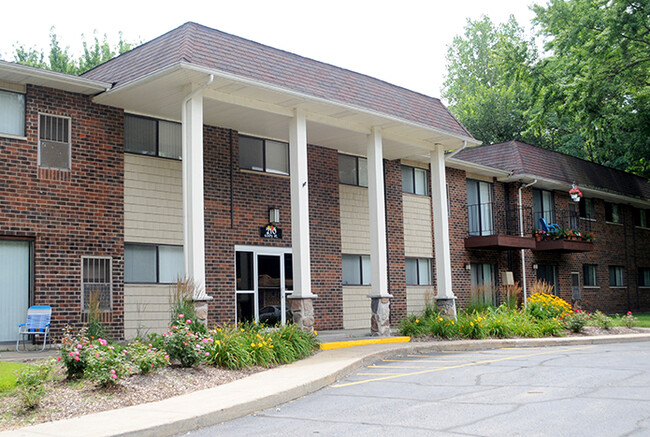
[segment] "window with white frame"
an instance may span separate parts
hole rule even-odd
[[[251,170],[276,174],[289,175],[289,150],[288,143],[240,135],[239,138],[239,165],[241,169]]]
[[[0,90],[0,134],[14,135],[23,137],[25,135],[25,95],[20,93]]]
[[[429,182],[428,170],[420,168],[403,165],[401,166],[402,180],[402,192],[420,195],[429,195],[428,180]]]
[[[93,310],[106,311],[110,311],[112,307],[112,257],[82,257],[82,307],[84,311]]]
[[[406,258],[405,262],[406,266],[406,285],[432,285],[431,264],[431,259],[427,258]]]
[[[182,131],[180,123],[129,114],[125,114],[124,127],[124,143],[126,152],[174,159],[181,159],[182,137]]]
[[[343,285],[370,285],[371,277],[371,270],[370,257],[366,255],[342,255],[342,273]]]
[[[178,279],[184,279],[184,267],[183,246],[144,244],[125,243],[125,282],[134,283],[175,283]]]
[[[480,236],[493,235],[495,231],[494,229],[493,210],[493,187],[491,183],[475,180],[467,179],[467,186],[468,209],[469,231],[470,236]]]
[[[590,264],[583,264],[583,276],[584,286],[591,287],[596,287],[597,285],[596,265]]]
[[[45,114],[39,114],[39,143],[38,164],[41,168],[69,170],[71,163],[71,145],[70,118]]]
[[[609,283],[610,287],[624,287],[624,267],[620,266],[609,266]]]
[[[366,158],[349,155],[339,154],[338,156],[339,182],[342,184],[358,186],[364,187],[368,187],[368,173],[367,160]]]

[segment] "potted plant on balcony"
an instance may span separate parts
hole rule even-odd
[[[596,239],[595,238],[594,234],[590,232],[585,232],[587,233],[582,234],[582,239],[583,241],[592,242]]]
[[[569,191],[571,198],[574,202],[579,202],[581,197],[583,196],[581,192],[578,188],[576,184],[573,184],[571,189]]]
[[[562,228],[559,228],[550,232],[550,238],[554,240],[566,239],[567,235],[566,231]]]
[[[538,241],[538,242],[543,240],[548,239],[549,235],[548,232],[545,231],[540,229],[539,230],[535,229],[533,235],[536,241]]]

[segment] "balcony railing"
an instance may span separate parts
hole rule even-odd
[[[591,233],[593,221],[588,219],[581,219],[579,216],[578,211],[566,210],[562,210],[558,211],[552,211],[534,212],[534,226],[536,231],[542,228],[540,221],[540,218],[544,218],[548,224],[556,224],[565,231],[577,231],[583,234]]]
[[[533,236],[533,221],[532,208],[528,207],[522,207],[521,211],[522,215],[522,220],[520,222],[519,207],[513,207],[505,208],[495,205],[493,202],[480,204],[468,205],[468,211],[469,231],[468,236],[472,237],[477,236],[486,236],[499,235],[518,236],[522,235],[528,237]],[[523,234],[521,228],[520,224],[523,225]]]

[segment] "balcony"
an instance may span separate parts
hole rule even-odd
[[[501,208],[496,208],[494,202],[480,204],[468,205],[469,232],[465,240],[465,248],[472,250],[499,250],[522,249],[536,249],[536,242],[533,237],[532,208],[523,206],[521,213],[522,219],[520,223],[519,207]]]
[[[553,213],[549,212],[535,214],[535,223],[539,226],[535,229],[536,237],[536,246],[534,250],[542,252],[574,253],[575,252],[589,252],[594,250],[593,244],[594,236],[592,232],[592,220],[579,219],[577,211],[566,210]],[[548,233],[538,230],[541,226],[539,220],[543,215],[549,224],[551,223],[559,225],[561,230]]]

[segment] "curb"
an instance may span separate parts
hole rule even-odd
[[[0,432],[0,436],[69,436],[71,430],[84,430],[84,434],[98,436],[170,436],[231,420],[305,396],[329,385],[370,363],[383,358],[402,354],[447,351],[466,351],[515,347],[519,348],[640,342],[650,341],[650,333],[639,334],[613,335],[586,337],[489,340],[473,340],[372,344],[363,346],[322,351],[302,361],[261,372],[227,384],[155,402],[92,414],[55,422],[48,422],[10,431]]]
[[[410,342],[411,337],[405,336],[397,336],[395,337],[390,337],[354,340],[344,341],[326,342],[320,344],[320,350],[329,350],[352,347],[374,344],[406,343]]]

